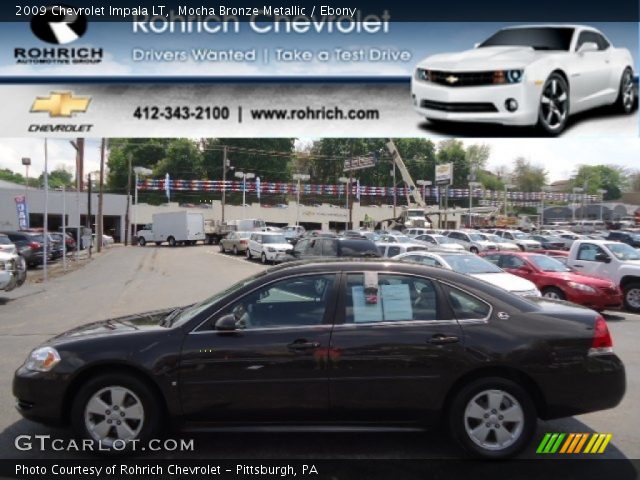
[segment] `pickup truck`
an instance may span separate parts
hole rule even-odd
[[[632,312],[640,313],[640,251],[624,243],[604,240],[591,240],[579,239],[572,244],[566,264],[583,273],[610,279],[618,285],[623,292],[625,309]]]

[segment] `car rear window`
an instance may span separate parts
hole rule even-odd
[[[10,244],[12,243],[8,237],[4,235],[0,235],[0,244]]]
[[[339,243],[339,255],[347,257],[357,257],[364,256],[379,257],[380,254],[374,243],[368,240],[344,240]]]

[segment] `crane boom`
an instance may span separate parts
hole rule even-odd
[[[395,144],[392,139],[387,139],[386,145],[391,155],[393,161],[400,171],[403,181],[409,186],[410,194],[413,198],[416,205],[420,207],[427,207],[419,189],[414,182]]]

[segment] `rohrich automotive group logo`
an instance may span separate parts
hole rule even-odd
[[[73,43],[79,39],[87,32],[88,22],[86,15],[78,12],[72,7],[64,5],[54,5],[46,7],[43,12],[32,16],[30,24],[32,33],[41,41],[54,45],[65,45]],[[44,65],[77,65],[81,64],[88,65],[98,64],[102,62],[104,52],[102,48],[88,47],[35,47],[27,48],[17,46],[14,50],[14,57],[17,64]]]
[[[536,450],[536,454],[602,454],[605,450],[612,438],[612,434],[608,433],[546,433]]]
[[[59,45],[70,43],[80,38],[87,31],[87,20],[85,15],[79,14],[71,14],[61,15],[62,11],[55,13],[61,6],[48,6],[45,14],[32,16],[31,25],[31,29],[35,36],[46,42]]]

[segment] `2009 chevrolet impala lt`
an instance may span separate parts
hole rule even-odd
[[[191,306],[92,323],[55,337],[33,351],[14,376],[13,391],[22,416],[43,423],[72,425],[78,435],[105,446],[132,439],[145,441],[160,434],[167,416],[180,428],[253,427],[363,428],[427,426],[444,421],[457,441],[473,454],[497,458],[515,455],[527,445],[534,432],[537,418],[549,419],[611,408],[618,404],[626,391],[623,362],[612,352],[612,341],[603,317],[591,310],[552,300],[520,297],[476,279],[441,269],[389,261],[335,261],[287,264],[255,275],[202,302]]]
[[[502,29],[472,50],[432,55],[419,63],[412,81],[412,93],[415,110],[431,121],[480,122],[508,125],[538,125],[545,134],[557,135],[563,131],[571,114],[610,104],[623,113],[632,113],[635,104],[634,63],[630,52],[624,48],[615,48],[601,32],[588,26],[566,25],[536,26],[520,26]]]

